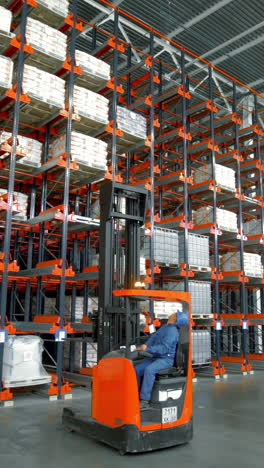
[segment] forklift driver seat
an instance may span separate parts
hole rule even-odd
[[[173,367],[159,371],[156,375],[156,380],[160,380],[166,378],[170,378],[184,375],[185,376],[187,375],[188,361],[188,347],[189,349],[188,342],[188,325],[179,328],[179,338],[176,351],[174,363],[174,367]]]

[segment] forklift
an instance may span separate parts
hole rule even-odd
[[[62,421],[65,428],[104,443],[119,450],[119,454],[145,452],[182,444],[191,440],[193,432],[192,411],[192,360],[190,319],[191,315],[191,304],[190,293],[163,290],[145,289],[140,280],[140,247],[142,227],[144,226],[147,200],[147,189],[126,185],[115,182],[108,182],[101,186],[100,197],[99,295],[98,314],[96,321],[96,339],[98,343],[98,363],[93,369],[91,417],[76,413],[70,409],[64,408]],[[135,367],[142,359],[147,359],[154,356],[144,351],[135,350],[149,337],[143,334],[140,325],[141,301],[161,301],[181,302],[183,311],[189,315],[189,324],[179,329],[179,340],[176,351],[174,367],[158,372],[154,384],[149,408],[141,411]]]

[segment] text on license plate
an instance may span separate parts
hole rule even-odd
[[[165,423],[169,423],[173,422],[177,420],[177,407],[175,406],[172,407],[162,408],[162,423],[165,424]]]

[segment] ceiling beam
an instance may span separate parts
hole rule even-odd
[[[181,26],[178,27],[170,33],[167,36],[171,39],[177,35],[193,26],[212,14],[219,10],[221,8],[232,2],[234,0],[221,0],[214,5],[209,8],[205,10],[201,13],[185,23]]]

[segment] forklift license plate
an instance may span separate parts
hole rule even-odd
[[[177,408],[175,405],[174,407],[170,407],[164,408],[162,410],[162,422],[163,424],[167,423],[171,423],[176,421],[177,419]]]

